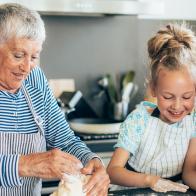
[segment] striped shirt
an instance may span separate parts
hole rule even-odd
[[[75,156],[85,165],[88,161],[94,157],[97,157],[96,154],[92,153],[88,148],[79,138],[75,136],[73,131],[70,128],[63,114],[58,106],[54,97],[48,85],[47,80],[40,67],[37,67],[32,70],[28,77],[24,82],[24,84],[30,95],[34,108],[37,113],[37,115],[41,117],[43,121],[44,132],[47,145],[47,149],[58,148]],[[17,93],[13,94],[5,91],[0,91],[0,132],[4,132],[21,133],[28,134],[32,133],[32,130],[37,130],[37,126],[28,105],[22,90],[21,88]],[[0,186],[5,187],[20,186],[20,178],[18,172],[18,168],[19,154],[0,154]]]

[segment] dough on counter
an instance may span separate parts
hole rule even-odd
[[[66,181],[62,180],[60,182],[57,190],[49,196],[86,196],[86,193],[84,193],[82,188],[84,184],[86,184],[88,181],[90,177],[89,175],[87,176],[83,175],[80,175],[76,176],[71,176],[71,179]]]

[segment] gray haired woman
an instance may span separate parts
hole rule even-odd
[[[41,195],[41,179],[57,178],[62,179],[65,174],[76,174],[80,172],[84,174],[93,174],[89,181],[85,186],[83,190],[89,195],[97,194],[106,196],[109,183],[109,178],[98,156],[90,151],[85,144],[76,137],[66,121],[57,104],[48,85],[47,80],[41,69],[37,64],[45,37],[45,31],[44,24],[39,14],[35,11],[30,10],[18,4],[4,4],[0,6],[0,195],[8,196],[13,195],[22,196]]]

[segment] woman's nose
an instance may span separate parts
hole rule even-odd
[[[23,62],[20,67],[21,70],[25,72],[29,72],[31,68],[32,64],[32,63],[30,58],[25,58]]]

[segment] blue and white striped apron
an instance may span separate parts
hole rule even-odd
[[[140,144],[135,154],[128,159],[128,164],[135,170],[142,173],[151,174],[157,175],[162,177],[167,178],[177,175],[182,172],[182,168],[184,160],[188,147],[191,136],[194,129],[193,119],[191,115],[187,115],[183,120],[180,125],[181,126],[170,125],[155,117],[150,117],[148,125],[145,131],[143,136],[142,136]]]
[[[36,130],[35,129],[35,133],[28,134],[9,132],[0,132],[0,139],[1,137],[0,145],[0,154],[17,154],[26,155],[30,153],[34,153],[46,151],[46,144],[42,122],[42,119],[37,115],[35,110],[34,109],[30,96],[27,90],[23,85],[22,89],[26,99],[35,121],[38,127],[38,131]],[[0,196],[40,196],[41,194],[41,180],[40,178],[32,177],[21,177],[22,182],[22,186],[14,187],[0,187]]]

